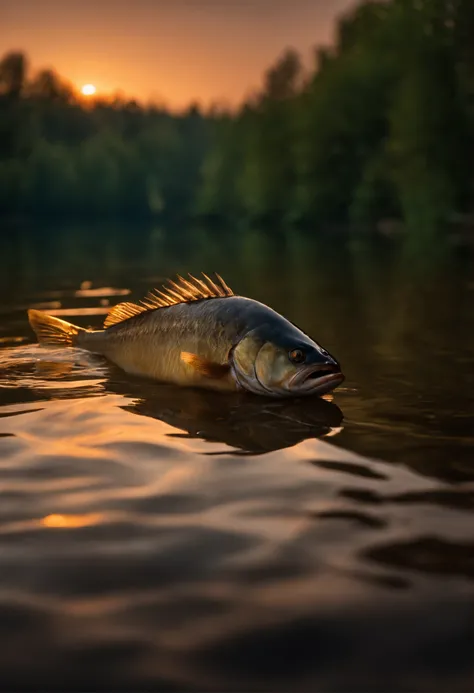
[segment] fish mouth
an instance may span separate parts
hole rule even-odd
[[[345,377],[337,366],[329,365],[318,366],[313,365],[305,368],[300,371],[293,376],[289,383],[289,388],[294,391],[303,392],[314,394],[323,394],[337,387],[344,381]]]

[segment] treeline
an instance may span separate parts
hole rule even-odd
[[[474,73],[474,3],[470,0],[396,0],[363,3],[338,22],[335,47],[316,51],[316,65],[309,74],[304,72],[297,54],[288,51],[266,74],[264,90],[234,118],[221,123],[217,142],[205,161],[198,203],[200,212],[227,216],[244,215],[256,218],[283,219],[290,222],[313,221],[369,222],[389,217],[406,219],[413,227],[430,227],[473,207]]]
[[[144,217],[162,214],[171,210],[189,213],[199,183],[200,171],[211,141],[213,118],[204,116],[196,105],[185,112],[177,116],[157,107],[143,107],[135,102],[117,98],[113,100],[98,99],[88,102],[52,70],[44,70],[30,78],[27,56],[20,52],[10,52],[0,61],[0,214],[45,216],[112,217]]]
[[[237,113],[203,113],[196,107],[180,115],[123,102],[82,105],[63,81],[49,71],[29,79],[25,56],[16,53],[5,56],[0,67],[0,211],[4,213],[158,215],[173,212],[223,220],[243,219],[258,223],[372,222],[395,217],[418,229],[431,228],[474,210],[474,5],[472,0],[384,0],[361,4],[338,21],[334,47],[316,49],[314,66],[305,70],[297,53],[288,50],[266,73],[263,86]]]

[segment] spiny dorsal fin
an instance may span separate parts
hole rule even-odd
[[[168,285],[163,285],[162,290],[151,291],[139,304],[128,302],[118,304],[111,309],[104,322],[104,329],[142,313],[164,307],[206,299],[218,297],[225,297],[234,296],[233,292],[223,279],[216,272],[214,281],[203,272],[203,279],[199,279],[189,274],[187,279],[177,275],[177,281],[168,280]]]
[[[105,319],[104,324],[104,330],[112,325],[122,322],[145,311],[145,308],[130,302],[125,302],[116,305],[110,310]]]

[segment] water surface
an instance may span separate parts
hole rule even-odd
[[[3,690],[398,691],[466,691],[474,688],[474,426],[474,272],[471,257],[450,246],[417,252],[397,242],[337,236],[325,241],[314,234],[179,230],[73,227],[63,228],[5,228],[1,237],[0,405],[0,685]],[[25,309],[36,306],[84,326],[99,327],[110,305],[139,297],[170,275],[217,270],[236,291],[270,304],[312,335],[340,360],[348,379],[332,398],[279,402],[175,388],[128,376],[99,358],[82,352],[38,349],[27,323]]]

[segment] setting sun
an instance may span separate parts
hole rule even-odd
[[[96,92],[96,88],[94,85],[90,84],[85,84],[81,89],[81,93],[85,96],[91,96],[95,94]]]

